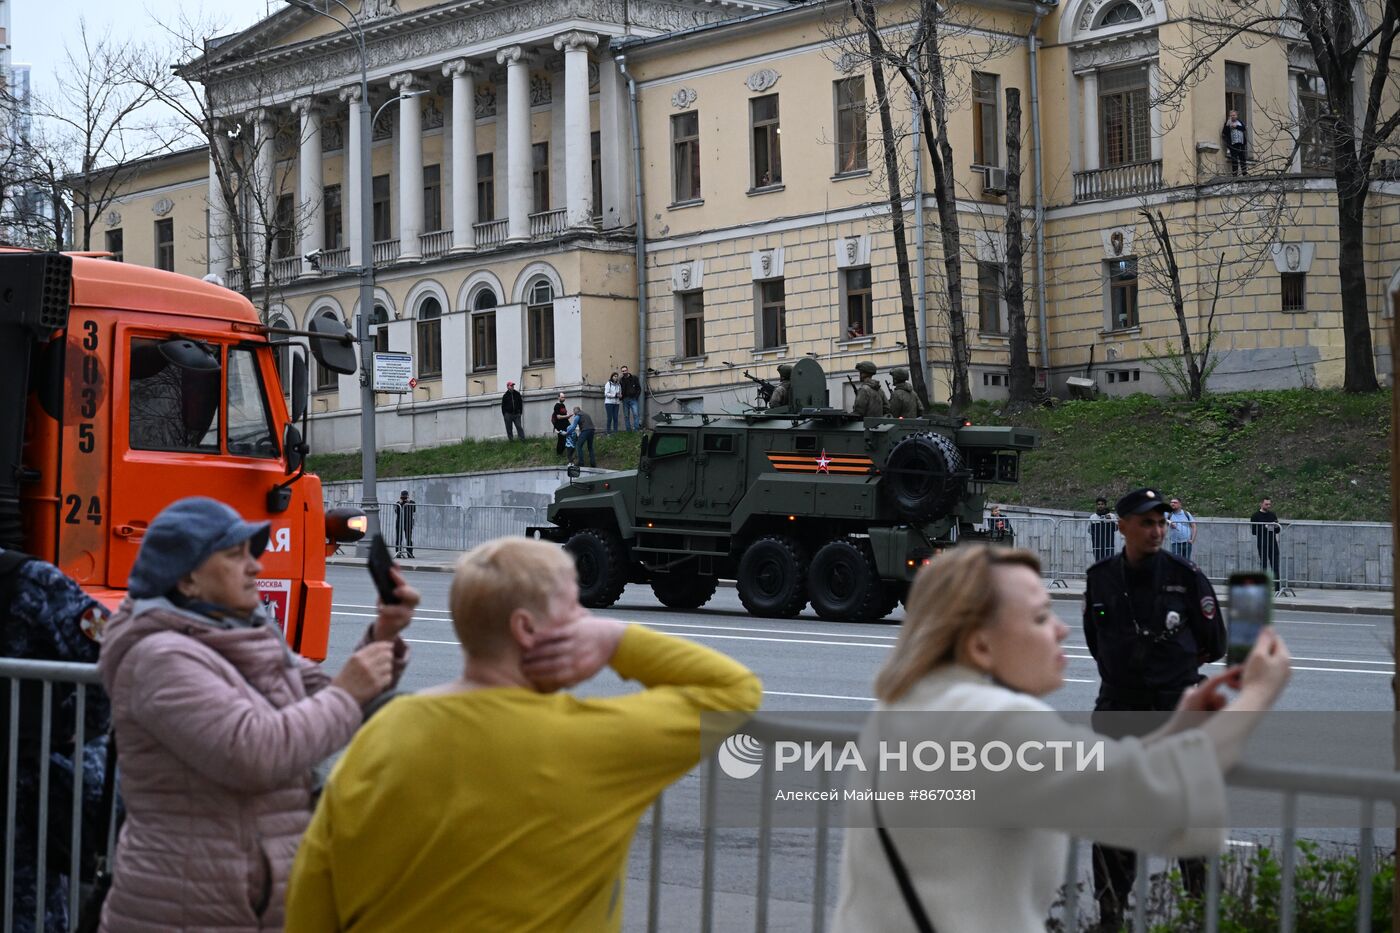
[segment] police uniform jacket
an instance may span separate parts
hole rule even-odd
[[[1102,682],[1099,709],[1172,709],[1183,690],[1199,681],[1199,666],[1223,656],[1228,638],[1213,588],[1204,574],[1192,563],[1163,549],[1147,559],[1139,569],[1129,568],[1123,551],[1091,566],[1087,573],[1083,627],[1089,652],[1096,660]]]

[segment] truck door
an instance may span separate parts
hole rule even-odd
[[[638,514],[659,516],[672,515],[686,510],[693,494],[695,466],[693,446],[696,438],[694,432],[673,430],[651,434],[639,469],[638,490]]]
[[[695,510],[706,515],[725,516],[730,515],[746,488],[744,439],[737,432],[705,430],[701,434],[701,450],[696,459],[697,482],[694,502]]]

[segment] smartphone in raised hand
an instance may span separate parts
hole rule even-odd
[[[1242,663],[1249,653],[1263,628],[1272,623],[1272,602],[1273,586],[1272,575],[1267,571],[1233,573],[1228,580],[1228,632],[1227,663],[1232,665]]]
[[[400,601],[395,593],[396,585],[390,573],[393,562],[386,545],[381,535],[376,534],[371,538],[368,560],[368,570],[375,585],[380,599],[385,605],[397,605]]]

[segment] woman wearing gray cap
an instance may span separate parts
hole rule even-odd
[[[194,496],[169,505],[149,525],[129,577],[129,596],[107,627],[98,667],[109,695],[120,753],[121,785],[127,816],[118,841],[112,886],[103,908],[102,930],[277,930],[282,928],[286,882],[298,842],[310,818],[314,766],[344,746],[363,720],[362,708],[397,682],[406,661],[407,646],[398,635],[411,619],[420,595],[397,574],[399,605],[380,605],[375,621],[341,672],[332,679],[314,663],[295,656],[263,609],[256,582],[270,524],[245,522],[229,505]]]

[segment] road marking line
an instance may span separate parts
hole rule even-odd
[[[875,703],[875,698],[871,697],[861,697],[837,695],[831,695],[774,691],[764,689],[764,696],[776,696],[841,700]]]
[[[848,634],[816,631],[761,628],[733,625],[704,625],[663,621],[648,624],[654,627],[666,626],[678,628],[699,629],[711,629],[721,631],[750,632],[823,636],[834,638],[860,638],[871,637],[888,639],[892,644],[899,636],[889,636],[874,634]]]

